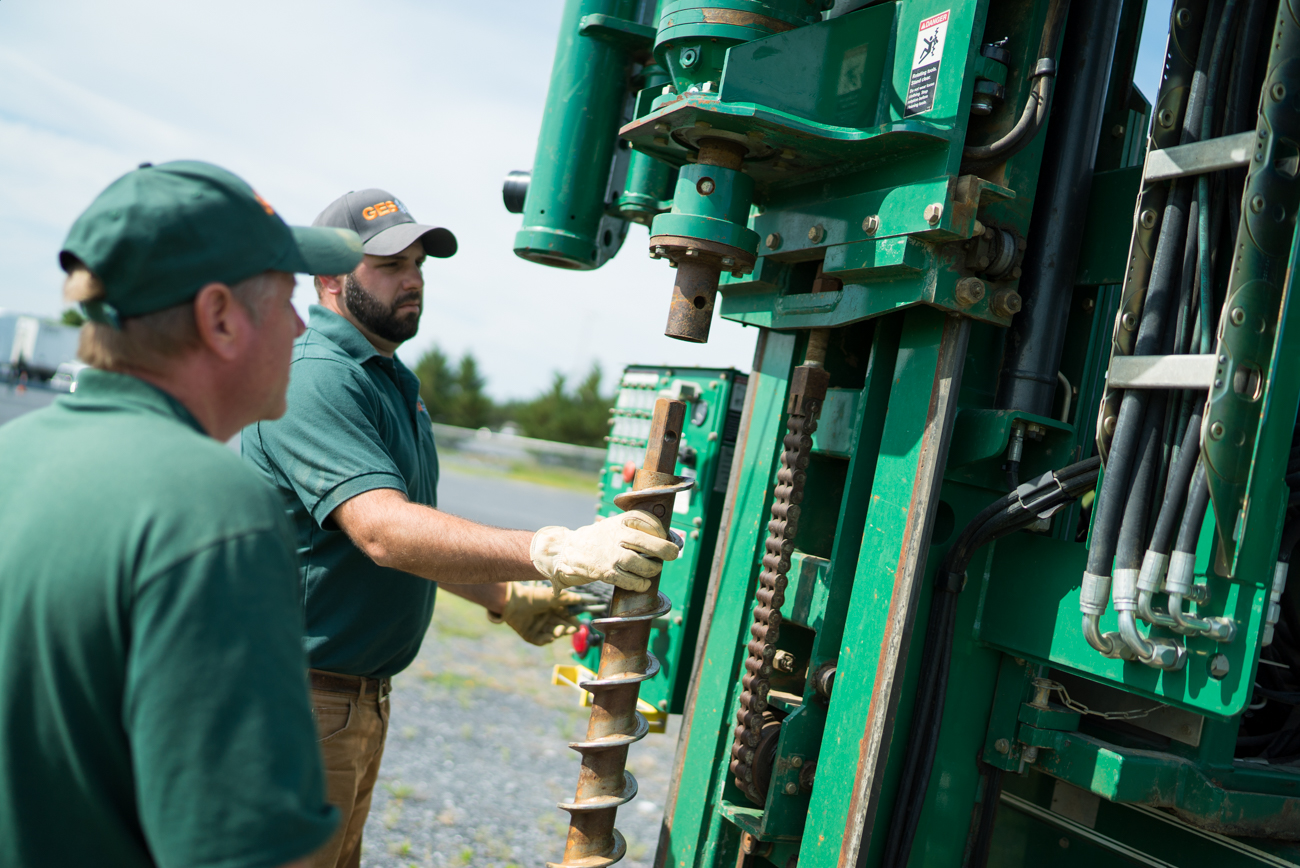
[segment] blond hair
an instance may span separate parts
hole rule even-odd
[[[151,372],[162,372],[177,358],[198,348],[202,341],[195,321],[193,299],[152,313],[123,319],[119,328],[89,319],[80,329],[78,357],[91,367],[111,371],[133,369]],[[273,285],[268,279],[272,272],[264,272],[231,285],[232,293],[254,322],[258,323]],[[75,304],[105,300],[106,292],[102,281],[83,265],[73,267],[64,283],[64,301]]]

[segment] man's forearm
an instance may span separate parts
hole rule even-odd
[[[377,563],[445,584],[477,585],[539,578],[529,553],[533,532],[501,529],[479,524],[423,505],[412,503],[399,490],[379,489],[354,497],[338,507],[331,516],[357,545]]]

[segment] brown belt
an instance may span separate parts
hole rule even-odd
[[[309,669],[311,689],[355,695],[361,698],[372,695],[376,696],[381,700],[391,693],[391,686],[389,677],[376,678],[327,672],[314,669]]]

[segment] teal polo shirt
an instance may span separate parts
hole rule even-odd
[[[322,306],[312,305],[308,327],[295,344],[285,417],[252,425],[243,431],[241,445],[244,458],[282,493],[297,531],[306,625],[303,643],[313,668],[351,675],[378,677],[396,675],[414,660],[431,620],[437,584],[402,571],[377,565],[329,518],[332,512],[348,499],[375,489],[400,490],[413,502],[435,507],[439,465],[429,416],[419,396],[419,380],[400,360],[382,355],[350,322]]]
[[[269,868],[304,857],[327,841],[338,813],[327,804],[300,640],[302,619],[292,535],[277,494],[203,429],[178,401],[135,377],[89,369],[81,374],[76,393],[0,427],[0,827],[0,866],[51,866]]]

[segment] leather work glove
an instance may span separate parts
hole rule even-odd
[[[570,635],[578,630],[579,622],[570,612],[570,607],[583,605],[583,597],[567,591],[556,597],[551,588],[540,582],[511,582],[507,587],[507,601],[501,613],[488,612],[487,617],[494,623],[506,623],[526,641],[534,645],[543,646],[563,636]]]
[[[677,559],[683,540],[674,533],[670,539],[662,523],[648,511],[634,510],[607,517],[591,525],[574,530],[556,526],[543,528],[534,535],[530,550],[531,559],[538,571],[549,579],[557,595],[565,588],[597,581],[603,581],[634,592],[642,592],[649,588],[651,579],[660,573],[663,561]]]

